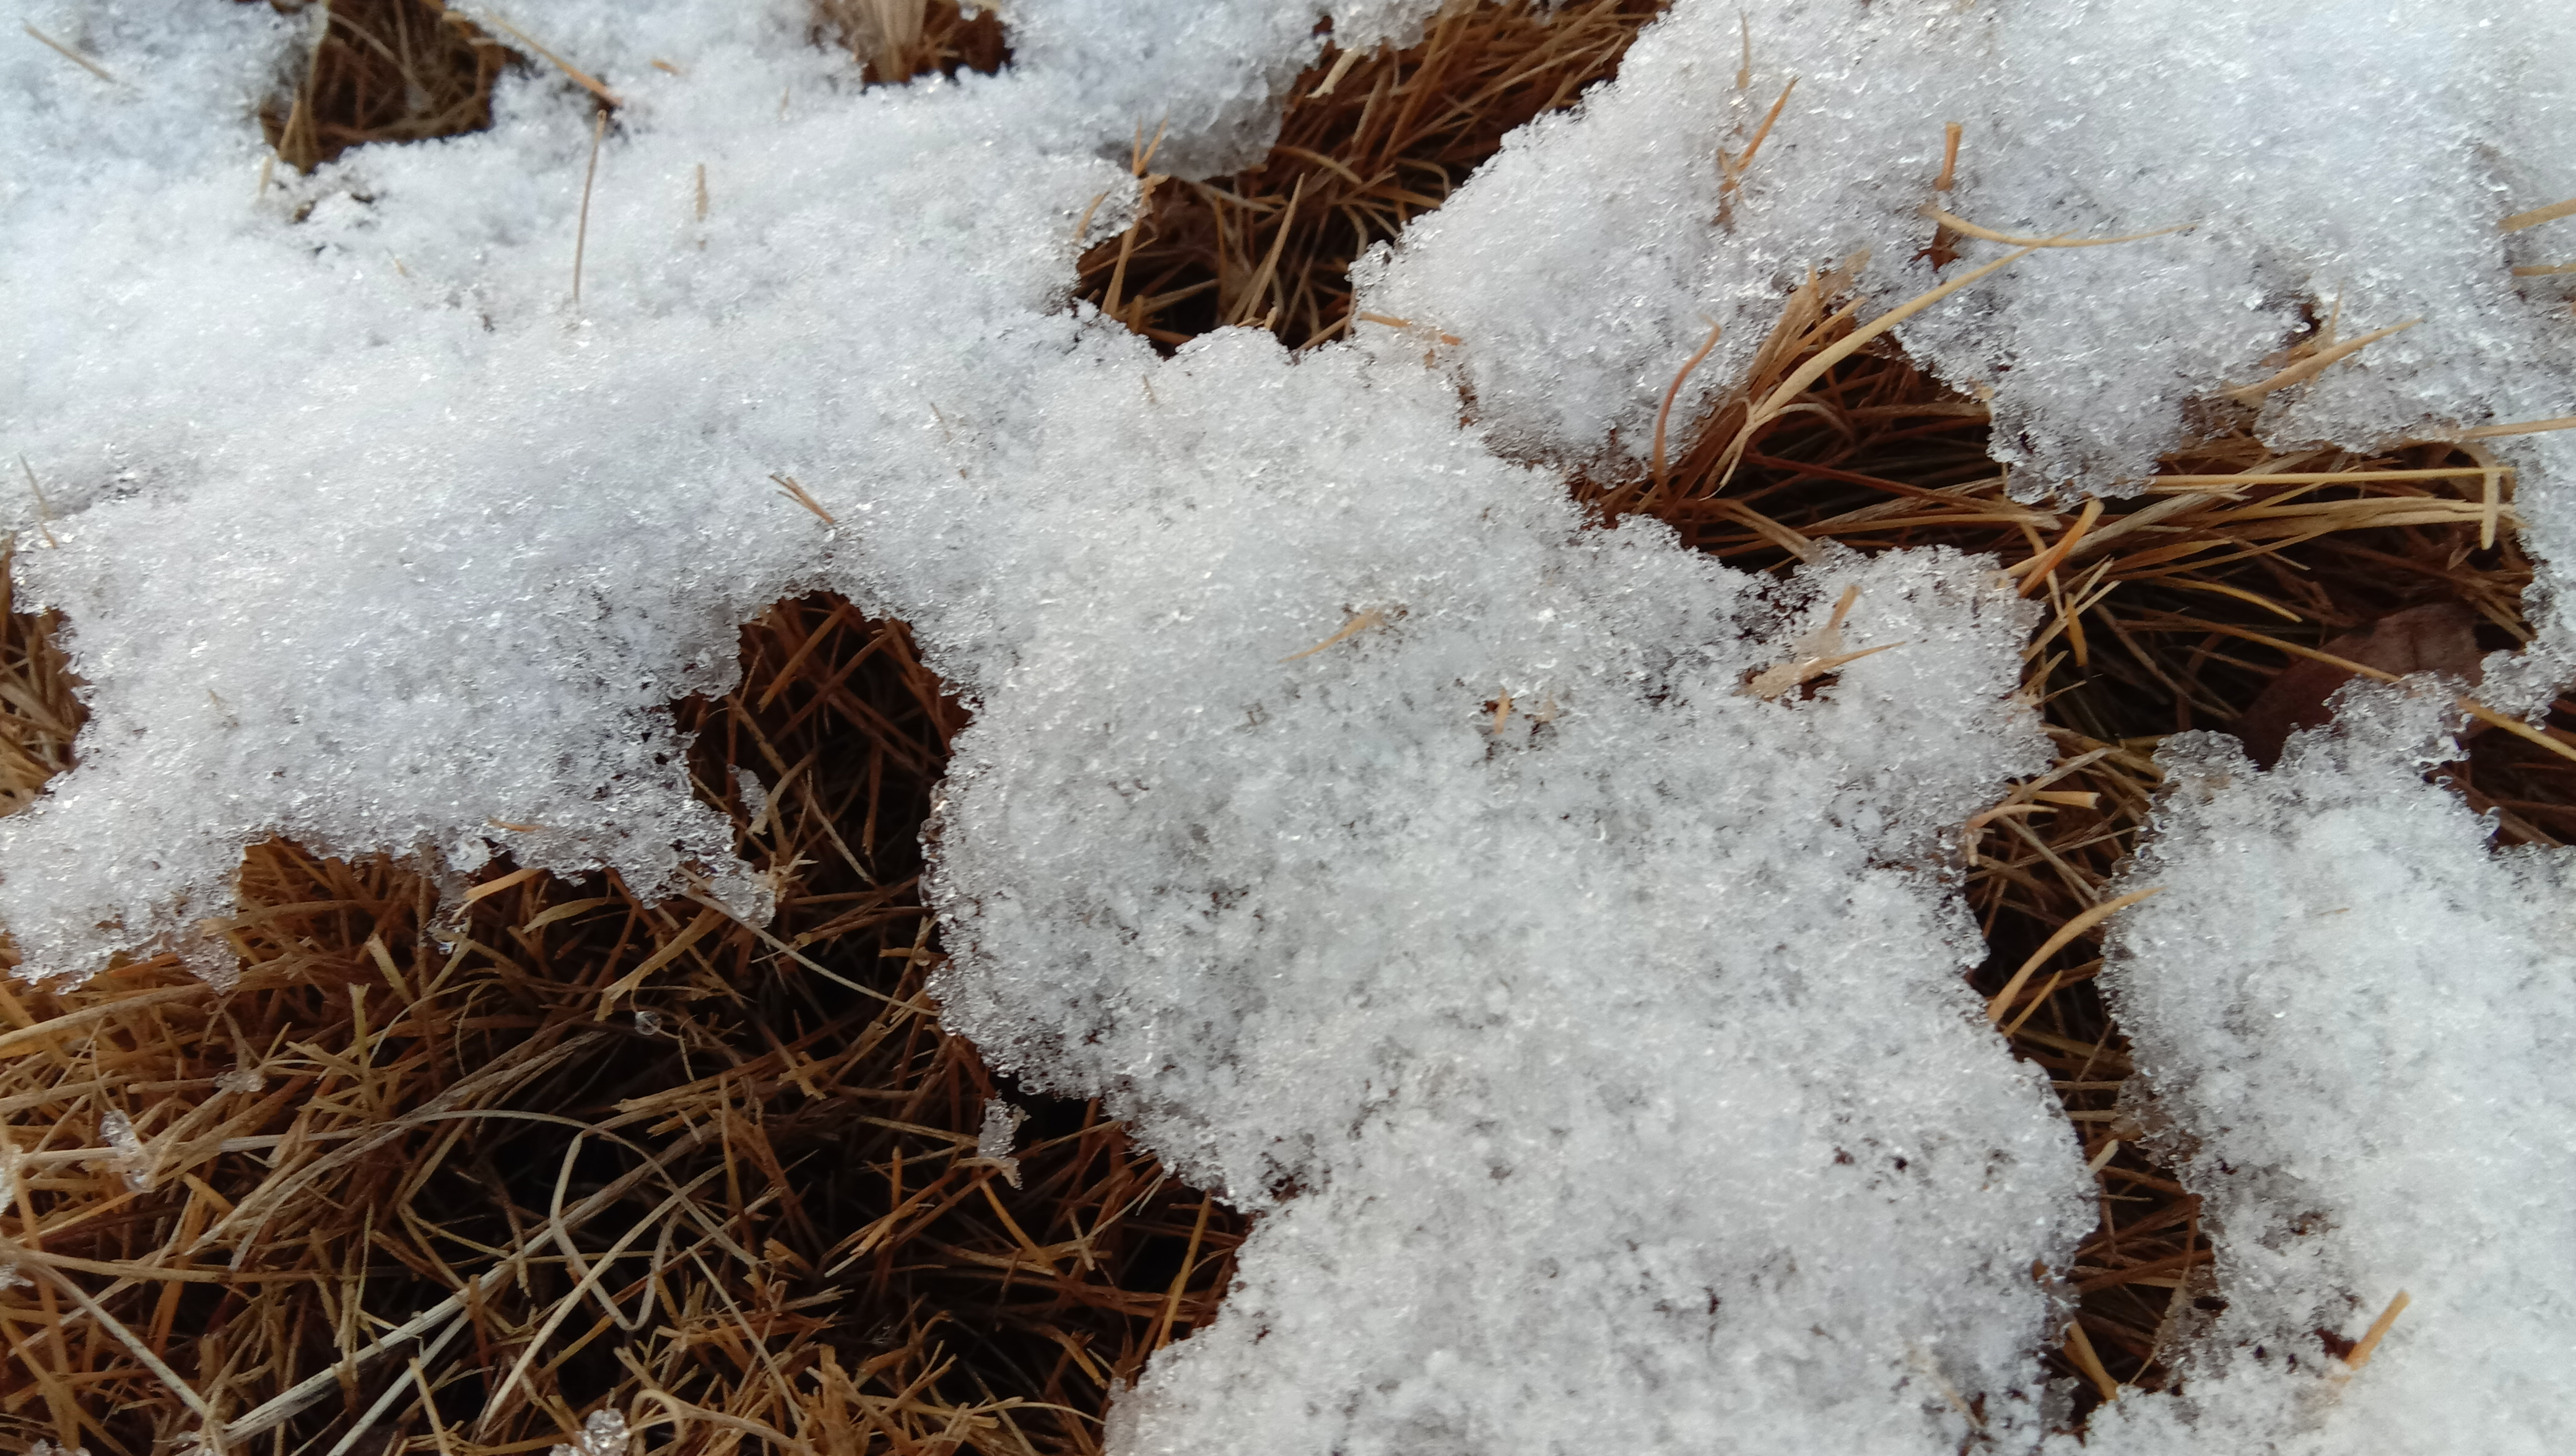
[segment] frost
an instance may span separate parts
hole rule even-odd
[[[1677,5],[1578,113],[1541,117],[1444,206],[1368,267],[1361,307],[1463,338],[1449,360],[1503,438],[1541,453],[1591,458],[1609,442],[1642,459],[1661,389],[1717,319],[1726,333],[1693,387],[1702,394],[1730,384],[1803,273],[1866,252],[1864,291],[1882,309],[2012,250],[1963,237],[1959,262],[1936,271],[1927,203],[2009,236],[2104,238],[2188,225],[2113,247],[2046,250],[1898,329],[1905,347],[1962,389],[1993,391],[1997,447],[2025,493],[2119,490],[2177,437],[2186,401],[2272,375],[2263,359],[2334,319],[2339,340],[2422,319],[2306,385],[2271,395],[2267,434],[2367,444],[2406,430],[2568,414],[2576,341],[2561,280],[2512,273],[2576,254],[2576,219],[2501,232],[2507,216],[2576,195],[2576,10],[2424,1],[2377,6],[2122,5],[2036,0],[1935,8],[1836,0]],[[1948,121],[1964,126],[1953,191],[1936,195]]]
[[[248,1095],[257,1093],[264,1088],[264,1078],[257,1069],[247,1066],[236,1066],[216,1076],[215,1087],[220,1092]]]
[[[1048,482],[1039,533],[1066,562],[1016,603],[1017,667],[955,746],[935,884],[953,960],[932,985],[947,1018],[1001,1066],[1053,1091],[1110,1097],[1187,1176],[1267,1215],[1244,1249],[1226,1314],[1148,1371],[1133,1414],[1136,1450],[1195,1449],[1262,1431],[1263,1450],[1687,1445],[1723,1427],[1806,1446],[1955,1446],[1967,1427],[1911,1361],[1928,1360],[2011,1433],[2045,1306],[2028,1270],[2077,1232],[2081,1165],[2040,1081],[2003,1057],[1958,975],[1978,946],[1924,862],[1944,830],[2046,754],[2010,693],[2029,610],[1986,584],[1989,565],[1937,553],[1835,558],[1775,585],[1675,550],[1662,527],[1587,530],[1557,479],[1498,461],[1457,430],[1436,376],[1334,350],[1290,365],[1259,335],[1206,338],[1150,374],[1150,408],[1133,373],[1104,371],[1011,444],[1007,470]],[[1842,635],[1855,647],[1905,644],[1849,663],[1809,701],[1767,701],[1739,689],[1819,635],[1854,588]],[[1898,1104],[1864,1090],[1884,1060],[1928,1069]]]
[[[743,804],[747,822],[756,828],[766,815],[768,804],[768,794],[755,775],[742,766],[734,765],[730,773]]]

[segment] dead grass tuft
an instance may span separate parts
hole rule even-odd
[[[0,626],[0,815],[16,811],[34,798],[53,777],[71,767],[74,738],[86,718],[86,706],[77,695],[79,685],[57,640],[61,620],[56,613],[28,614],[8,612]],[[14,599],[14,565],[18,546],[14,539],[0,545],[0,608]]]
[[[292,90],[265,101],[259,115],[268,142],[282,161],[305,173],[364,143],[414,141],[482,130],[490,125],[490,91],[512,52],[438,0],[320,0],[326,20]]]
[[[2476,654],[2530,639],[2519,606],[2532,570],[2511,528],[2513,474],[2475,441],[2414,440],[2377,451],[2267,448],[2252,434],[2253,409],[2212,389],[2194,436],[2161,461],[2144,494],[2070,511],[2015,503],[1989,454],[1988,409],[1937,384],[1881,338],[1842,352],[1869,325],[1839,305],[1848,281],[1827,272],[1790,298],[1749,379],[1675,436],[1693,441],[1677,460],[1631,479],[1582,482],[1580,493],[1603,514],[1653,513],[1698,547],[1751,570],[1782,570],[1832,540],[1865,550],[1943,544],[1992,555],[2048,613],[2025,653],[2024,696],[2039,705],[2059,761],[1967,826],[1967,891],[1991,946],[1976,985],[2019,1055],[2048,1068],[2099,1176],[2101,1221],[2068,1270],[2079,1318],[2053,1368],[2078,1382],[2080,1415],[2112,1381],[2157,1389],[2182,1330],[2218,1305],[2195,1201],[2138,1142],[2143,1133],[2121,1095],[2131,1064],[2094,984],[2109,879],[2135,844],[2158,779],[2151,757],[2164,735],[2191,729],[2227,729],[2272,746],[2294,721],[2318,721],[2324,698],[2353,674],[2316,657],[2372,657],[2363,668],[2474,670]],[[2523,736],[2474,724],[2466,759],[2441,771],[2475,810],[2494,813],[2502,843],[2576,841],[2576,703],[2560,701],[2545,732]],[[2286,371],[2338,348],[2324,337],[2271,363]]]
[[[961,67],[989,74],[998,71],[1010,58],[1000,15],[989,3],[969,19],[955,0],[812,0],[818,40],[837,42],[862,64],[865,84],[899,82],[934,72],[953,77]]]
[[[1504,4],[1451,3],[1414,48],[1360,54],[1329,49],[1294,86],[1278,140],[1262,166],[1206,183],[1148,177],[1146,208],[1134,226],[1083,255],[1079,296],[1166,348],[1223,325],[1249,324],[1270,329],[1293,348],[1334,338],[1349,324],[1351,304],[1348,267],[1372,243],[1393,238],[1410,218],[1436,207],[1499,147],[1506,133],[1540,113],[1572,104],[1588,86],[1613,74],[1634,35],[1663,10],[1663,0],[1573,0],[1550,8],[1514,0]],[[1146,141],[1139,137],[1139,175],[1146,175]]]
[[[447,921],[430,882],[387,862],[347,865],[273,842],[245,858],[242,912],[219,929],[243,965],[239,984],[220,992],[158,957],[55,996],[0,979],[1,1259],[26,1281],[0,1290],[12,1374],[0,1383],[0,1443],[86,1445],[101,1455],[175,1449],[211,1421],[229,1449],[493,1456],[577,1441],[587,1416],[611,1410],[660,1450],[1094,1451],[1109,1390],[1135,1375],[1152,1349],[1211,1317],[1243,1228],[1238,1217],[1170,1179],[1094,1106],[1017,1095],[939,1027],[921,986],[940,955],[919,890],[918,826],[963,714],[920,663],[903,628],[817,598],[783,604],[743,632],[745,683],[723,699],[683,704],[698,784],[781,888],[780,918],[758,932],[705,903],[642,904],[617,882],[493,869]],[[1016,1185],[975,1151],[985,1107],[996,1096],[1027,1109]]]

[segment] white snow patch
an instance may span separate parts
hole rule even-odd
[[[120,1110],[110,1110],[101,1117],[98,1130],[111,1155],[100,1164],[117,1173],[131,1190],[142,1191],[150,1186],[151,1156],[128,1114]]]
[[[2044,1301],[2030,1264],[2067,1250],[2085,1217],[2075,1145],[2036,1072],[2010,1064],[1960,977],[1981,947],[1927,860],[1944,832],[2047,754],[2011,693],[2029,609],[1987,585],[1991,565],[1935,552],[1836,558],[1782,585],[1677,550],[1661,526],[1587,530],[1558,479],[1495,460],[1455,426],[1446,385],[1416,366],[1331,350],[1290,366],[1265,334],[1206,337],[1148,375],[1104,370],[1010,447],[1001,475],[1038,481],[1056,572],[1013,611],[1027,626],[1012,672],[954,747],[934,885],[953,962],[932,983],[947,1020],[1025,1084],[1110,1099],[1185,1176],[1267,1216],[1244,1247],[1225,1316],[1156,1364],[1139,1390],[1134,1449],[1383,1450],[1694,1446],[1730,1429],[1808,1449],[1950,1449],[1969,1429],[1946,1394],[1982,1398],[1991,1430],[2029,1436]],[[1849,585],[1855,645],[1904,644],[1855,663],[1812,701],[1763,701],[1740,688],[1821,625]],[[1879,1068],[1919,1068],[1892,1098]]]
[[[630,1429],[625,1416],[612,1408],[593,1411],[586,1419],[577,1444],[558,1443],[549,1448],[549,1456],[625,1456],[630,1444]]]
[[[2132,1397],[2094,1420],[2088,1450],[2147,1453],[2220,1450],[2533,1453],[2564,1450],[2575,1433],[2561,1355],[2576,1338],[2576,1071],[2576,852],[2491,849],[2488,826],[2423,771],[2454,755],[2443,720],[2448,691],[2353,690],[2335,729],[2298,735],[2278,769],[2257,774],[2230,738],[2200,733],[2168,741],[2157,833],[2121,886],[2164,891],[2117,923],[2105,979],[2187,1186],[2202,1196],[2225,1310],[2185,1351],[2183,1400]],[[2412,1298],[2359,1373],[2329,1357],[2318,1330],[2357,1340],[2402,1290]]]
[[[2503,234],[2506,216],[2576,195],[2576,12],[2563,7],[2405,3],[2365,6],[2121,5],[2040,0],[1935,8],[1834,0],[1676,5],[1578,112],[1538,118],[1448,203],[1365,268],[1362,307],[1461,335],[1453,366],[1503,440],[1536,453],[1589,459],[1608,446],[1642,459],[1660,392],[1717,318],[1727,332],[1691,391],[1698,398],[1728,385],[1803,272],[1867,250],[1866,291],[1881,309],[2011,250],[1976,240],[1941,274],[1924,257],[1948,120],[1965,126],[1950,210],[1994,231],[2033,237],[2108,237],[2190,223],[2188,231],[2102,248],[2045,251],[1898,329],[1905,346],[1961,389],[1993,389],[1997,448],[2026,493],[2118,492],[2176,438],[2187,400],[2270,374],[2261,361],[2338,305],[2341,339],[2420,317],[2424,323],[2274,401],[2269,434],[2364,444],[2417,428],[2561,415],[2575,408],[2576,338],[2565,279],[2511,274],[2576,256],[2576,219]],[[1742,156],[1773,101],[1796,86],[1730,197],[1719,156]]]

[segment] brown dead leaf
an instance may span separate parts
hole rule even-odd
[[[2475,640],[2475,614],[2458,602],[2440,601],[2403,609],[2324,644],[2324,653],[2393,674],[2433,671],[2459,677],[2474,687],[2480,679],[2481,652]],[[2303,658],[2278,674],[2234,726],[2252,759],[2267,767],[2278,760],[2290,732],[2327,723],[2333,717],[2327,700],[2356,674],[2332,663]]]

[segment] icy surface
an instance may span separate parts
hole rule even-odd
[[[2576,1437],[2563,1356],[2576,1342],[2576,1093],[2576,856],[2565,850],[2492,851],[2486,825],[2422,770],[2451,756],[2439,714],[2448,694],[2371,689],[2345,710],[2339,734],[2302,734],[2276,772],[2256,774],[2230,739],[2204,733],[2169,742],[2158,833],[2122,886],[2164,891],[2118,922],[2105,978],[2186,1185],[2202,1196],[2225,1312],[2187,1344],[2183,1401],[2134,1396],[2095,1421],[2088,1449],[2117,1455],[2203,1451],[2556,1452]],[[2357,1340],[2401,1290],[2412,1298],[2360,1372],[2329,1358],[2320,1330]]]
[[[1941,837],[2046,752],[2009,692],[2027,618],[1973,560],[1900,553],[1756,581],[1680,552],[1655,528],[1588,529],[1555,475],[1500,459],[1628,453],[1707,312],[1728,329],[1703,385],[1721,389],[1804,268],[1868,248],[1882,305],[1930,284],[1923,205],[1947,119],[1971,123],[1954,208],[1991,228],[2092,233],[2197,221],[2194,233],[2028,259],[1911,324],[1907,345],[1996,402],[2024,483],[2108,485],[2170,438],[2184,396],[2257,377],[2307,305],[2341,297],[2344,335],[2427,316],[2282,404],[2288,435],[2567,412],[2558,281],[2509,279],[2576,221],[2500,239],[2495,217],[2576,193],[2558,13],[2109,10],[1777,3],[1739,9],[1685,0],[1580,118],[1543,120],[1371,275],[1367,306],[1420,324],[1291,361],[1263,336],[1211,337],[1172,360],[1065,303],[1080,247],[1127,224],[1134,139],[1169,126],[1156,168],[1205,172],[1259,153],[1286,80],[1317,53],[1315,5],[1021,0],[1010,75],[865,90],[790,4],[528,3],[511,16],[623,98],[598,157],[578,306],[569,289],[592,136],[589,98],[547,70],[506,78],[491,131],[267,179],[252,108],[310,32],[258,6],[18,0],[6,10],[96,61],[105,80],[31,40],[0,46],[0,293],[11,301],[0,428],[46,493],[9,501],[25,601],[64,607],[93,712],[76,771],[0,830],[0,915],[36,973],[84,974],[118,948],[203,953],[243,845],[282,832],[323,853],[405,852],[446,873],[499,853],[766,913],[723,820],[690,798],[663,704],[731,681],[737,624],[783,595],[825,587],[902,618],[976,707],[938,828],[948,1016],[1030,1083],[1110,1096],[1152,1148],[1264,1219],[1221,1320],[1156,1360],[1117,1416],[1118,1451],[1920,1450],[2031,1448],[2045,1295],[2032,1276],[2085,1219],[2073,1143],[2035,1073],[2011,1065],[1956,976],[1980,949],[1941,874]],[[2310,1283],[2275,1277],[2230,1330],[2352,1316],[2393,1279],[2487,1290],[2489,1249],[2418,1274],[2384,1244],[2352,1243]],[[2297,1431],[2310,1396],[2217,1334],[2193,1399],[2226,1431]],[[1802,692],[1740,691],[1794,658],[1851,587],[1850,647],[1897,644]],[[2548,561],[2576,559],[2555,443],[2520,453],[2526,538]],[[1793,73],[1800,87],[1732,195],[1717,173]],[[2500,903],[2542,870],[2471,859],[2456,904]],[[1426,4],[1367,0],[1342,33],[1402,38]],[[2405,1323],[2341,1406],[2420,1364]],[[2388,771],[2350,771],[2424,823],[2453,823]],[[2556,666],[2505,664],[2482,691],[2550,692]],[[829,523],[775,492],[772,473],[799,478]],[[2208,1138],[2256,1125],[2207,1100]],[[2138,1403],[2137,1441],[2184,1408]]]

